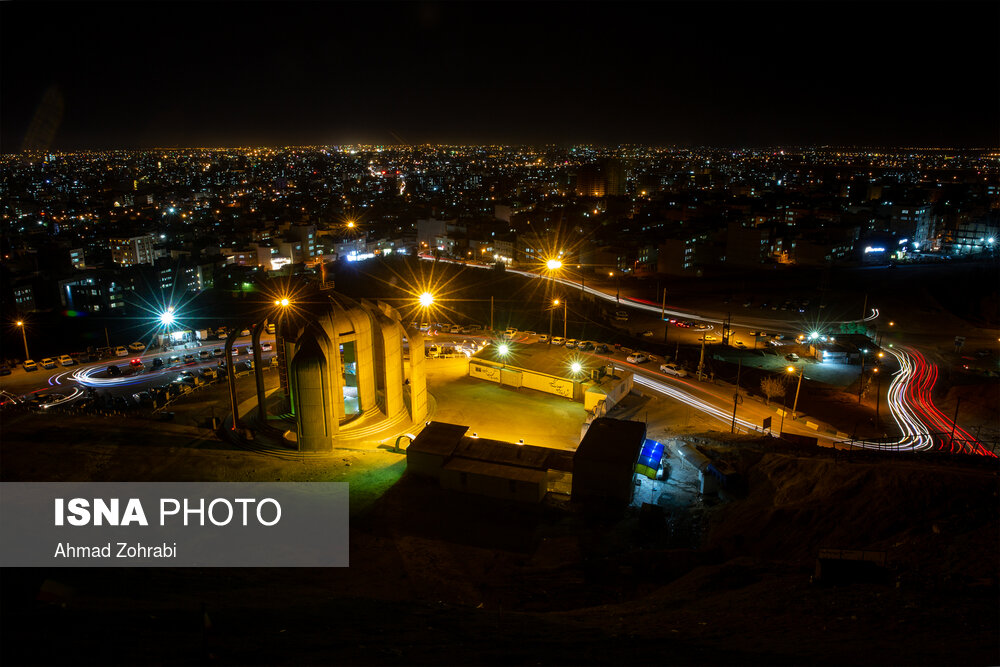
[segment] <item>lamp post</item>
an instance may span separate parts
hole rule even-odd
[[[550,312],[548,338],[548,344],[551,345],[551,342],[553,330],[553,319],[554,311],[558,306],[560,302],[558,299],[553,300],[550,308],[549,309]]]
[[[801,387],[803,375],[804,375],[804,368],[799,370],[799,378],[796,391],[795,398],[793,404],[792,419],[795,420],[796,418],[797,403]],[[796,370],[794,366],[788,366],[787,371],[794,374]]]
[[[15,323],[21,330],[24,344],[25,356],[26,361],[30,358],[26,336],[25,324],[23,320],[19,320]]]
[[[880,397],[881,373],[880,375],[879,370],[877,367],[873,369],[873,374],[875,374],[877,378],[876,401],[876,417],[875,424],[877,430],[880,426],[879,421]]]

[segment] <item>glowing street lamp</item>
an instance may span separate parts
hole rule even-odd
[[[502,364],[502,368],[505,368],[505,364],[506,358],[510,350],[509,346],[505,343],[501,343],[497,348],[497,355],[501,358]]]
[[[795,420],[796,418],[797,402],[799,397],[799,393],[801,388],[802,379],[804,374],[804,368],[799,370],[799,378],[798,382],[794,401],[793,406],[792,419]],[[788,366],[786,370],[790,373],[795,373],[797,369],[793,366]]]
[[[174,323],[176,318],[173,307],[171,306],[165,311],[159,315],[159,320],[162,325],[168,326]]]
[[[429,308],[434,302],[434,296],[428,292],[424,292],[419,295],[418,299],[421,307],[425,308]]]
[[[582,364],[578,361],[574,361],[571,365],[571,370],[574,374],[578,374],[581,372],[582,368]]]
[[[286,297],[282,297],[284,298],[277,299],[273,302],[277,306],[284,307],[288,307],[290,304],[290,300]]]
[[[347,226],[348,229],[352,229],[355,228],[356,224],[353,220],[352,221],[348,221],[346,226]]]
[[[23,320],[17,320],[16,325],[22,330],[22,336],[24,344],[25,356],[25,360],[30,359],[26,337],[26,333],[25,324]]]
[[[552,258],[554,259],[549,259],[546,263],[546,268],[550,271],[555,271],[562,268],[562,262],[558,259]]]

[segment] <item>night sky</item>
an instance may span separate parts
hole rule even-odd
[[[657,3],[300,3],[74,3],[9,2],[0,4],[2,64],[2,152],[19,151],[38,108],[49,120],[62,116],[51,149],[366,143],[570,143],[749,146],[808,144],[907,146],[998,146],[1000,129],[1000,3],[801,3],[797,4]]]

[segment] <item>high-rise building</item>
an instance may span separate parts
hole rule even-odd
[[[129,266],[154,263],[153,238],[152,234],[128,238],[115,238],[109,239],[113,262],[122,266]]]

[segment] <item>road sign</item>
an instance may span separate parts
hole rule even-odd
[[[770,429],[771,427],[772,421],[772,417],[769,416],[764,419],[762,425],[762,429]]]

